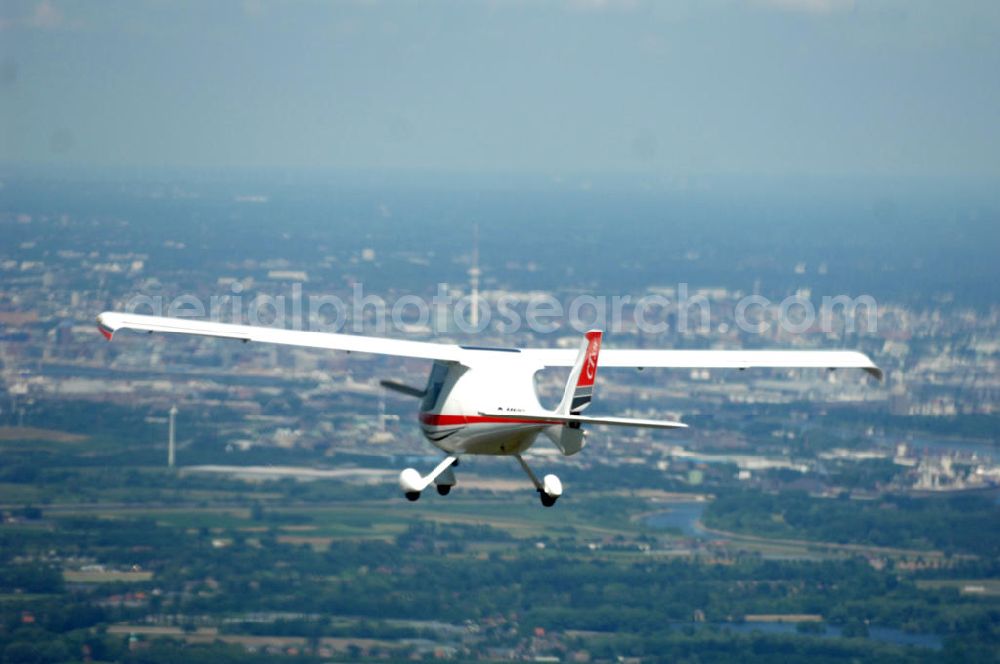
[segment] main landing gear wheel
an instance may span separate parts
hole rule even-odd
[[[407,492],[405,494],[406,499],[412,502],[417,501],[420,497],[420,492],[413,491]]]
[[[442,496],[445,496],[449,494],[451,489],[451,485],[443,484],[436,485],[437,493]]]
[[[545,475],[542,481],[540,481],[524,460],[520,454],[513,455],[534,485],[539,494],[542,505],[546,507],[550,507],[554,505],[563,492],[563,488],[561,482],[557,476],[552,474]]]

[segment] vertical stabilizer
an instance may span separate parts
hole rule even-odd
[[[568,379],[562,400],[556,411],[561,414],[579,414],[591,403],[594,383],[596,376],[602,334],[601,330],[592,330],[587,332],[581,345],[579,354]]]
[[[587,331],[579,353],[569,376],[562,400],[556,410],[557,413],[565,415],[577,415],[591,403],[596,375],[602,336],[602,332],[598,330]],[[554,425],[546,428],[545,433],[555,444],[564,455],[571,455],[580,451],[585,443],[584,431],[580,427],[579,423],[572,423],[565,425]]]

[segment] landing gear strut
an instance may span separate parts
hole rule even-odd
[[[400,473],[399,482],[406,498],[412,502],[419,499],[422,491],[432,483],[436,484],[436,489],[439,495],[446,496],[457,482],[451,466],[458,465],[458,457],[448,456],[430,473],[426,476],[421,476],[417,469],[407,468]]]
[[[553,474],[544,475],[543,481],[539,481],[537,477],[519,454],[514,454],[515,457],[534,485],[539,494],[540,500],[543,506],[548,507],[553,506],[561,495],[563,490],[561,482],[557,476]]]

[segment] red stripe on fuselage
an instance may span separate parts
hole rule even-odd
[[[484,423],[507,424],[528,424],[537,425],[562,424],[562,422],[557,420],[549,421],[527,420],[493,417],[488,416],[472,415],[468,416],[462,415],[448,415],[429,413],[420,413],[420,419],[421,423],[432,426],[448,426],[468,424],[480,424]]]

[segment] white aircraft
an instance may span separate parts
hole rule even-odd
[[[423,389],[387,380],[380,383],[387,388],[420,399],[419,423],[426,438],[447,455],[428,475],[409,467],[401,472],[398,480],[406,497],[413,502],[433,483],[440,495],[446,495],[456,483],[453,468],[465,454],[514,456],[534,485],[544,506],[552,506],[564,492],[559,477],[549,473],[540,481],[521,456],[544,433],[564,455],[572,455],[584,448],[584,425],[606,425],[671,429],[687,427],[682,422],[581,415],[591,401],[598,363],[603,367],[658,368],[734,368],[742,370],[750,367],[859,368],[881,380],[883,372],[863,353],[851,351],[681,350],[601,350],[601,331],[587,332],[579,350],[496,348],[268,328],[123,313],[107,312],[98,315],[98,328],[109,341],[118,329],[187,334],[316,348],[434,360],[427,384]],[[538,402],[533,376],[545,367],[572,367],[561,401],[554,411],[545,410]]]

